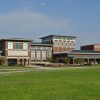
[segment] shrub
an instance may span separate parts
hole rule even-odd
[[[63,58],[63,62],[66,64],[69,64],[70,63],[70,59],[69,58],[65,58],[64,60]]]
[[[0,65],[4,65],[5,61],[5,59],[4,58],[0,58]]]
[[[76,58],[78,59],[74,59],[74,63],[79,64],[83,64],[84,63],[84,59],[80,58]]]

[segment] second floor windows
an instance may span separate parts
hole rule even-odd
[[[14,43],[14,49],[23,49],[23,45],[20,43]]]
[[[16,42],[8,42],[8,49],[20,49],[27,50],[28,48],[28,43],[24,43]]]

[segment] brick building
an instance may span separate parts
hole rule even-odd
[[[80,58],[85,59],[85,62],[83,62],[87,64],[94,63],[92,64],[100,63],[100,44],[96,44],[81,46],[81,50],[75,50],[75,41],[76,37],[74,36],[68,36],[52,35],[48,35],[50,36],[46,36],[41,38],[39,38],[43,41],[39,43],[33,42],[31,40],[27,39],[19,38],[1,39],[0,42],[0,57],[4,57],[5,61],[6,61],[6,65],[17,64],[25,65],[29,65],[35,63],[41,63],[48,62],[48,58],[52,58],[53,57],[61,62],[62,60],[66,58],[70,58],[73,64],[74,64],[74,59]]]
[[[81,46],[81,50],[91,50],[96,51],[100,51],[100,43],[98,44],[87,45]]]
[[[77,37],[73,36],[68,36],[54,35],[48,35],[50,36],[46,36],[39,39],[42,39],[42,43],[47,44],[52,44],[53,48],[53,53],[57,52],[70,51],[74,50],[75,48],[75,38]]]
[[[12,38],[8,39],[1,39],[0,42],[0,51],[2,51],[1,56],[3,56],[5,58],[6,64],[6,65],[17,64],[26,65],[30,65],[31,51],[30,47],[31,45],[31,40],[19,38]]]
[[[75,50],[68,52],[64,51],[66,52],[60,52],[62,53],[58,52],[60,53],[55,53],[54,55],[55,59],[58,59],[61,63],[62,60],[66,58],[70,58],[71,60],[71,62],[72,60],[74,64],[74,60],[79,58],[80,60],[81,58],[85,60],[84,64],[100,64],[100,44],[93,44],[91,45],[85,45],[80,47],[81,50]]]
[[[54,56],[56,60],[57,58],[59,62],[63,62],[64,59],[69,58],[71,62],[69,63],[71,64],[75,64],[74,60],[77,59],[84,59],[84,64],[100,64],[100,51],[84,50],[72,50],[74,51],[67,52],[55,53]]]
[[[31,63],[39,63],[48,62],[48,58],[52,58],[52,44],[48,44],[38,43],[33,42],[31,45]]]

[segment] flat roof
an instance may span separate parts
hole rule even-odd
[[[87,50],[72,50],[74,51],[69,51],[59,52],[53,53],[56,54],[67,54],[65,53],[70,54],[100,54],[100,51]]]
[[[100,52],[100,51],[87,50],[75,50],[70,52],[71,53],[79,53],[92,54],[99,54]]]
[[[47,44],[39,42],[34,42],[30,45],[33,46],[54,46],[51,44]]]
[[[50,35],[46,36],[39,38],[41,39],[49,37],[68,37],[77,38],[75,36],[71,36],[61,35]]]
[[[87,46],[91,46],[96,45],[100,45],[100,43],[94,43],[96,44],[91,44],[83,45],[80,47]]]
[[[33,41],[31,39],[19,38],[4,38],[0,40],[1,41]]]

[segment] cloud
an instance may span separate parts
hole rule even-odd
[[[73,24],[74,23],[70,22],[71,21],[64,18],[54,18],[50,16],[48,16],[42,13],[31,12],[27,11],[21,11],[17,12],[17,11],[15,12],[6,13],[1,15],[0,16],[0,38],[13,37],[22,37],[29,38],[33,39],[38,40],[39,37],[52,34],[69,35],[73,35],[77,36],[76,43],[76,48],[80,49],[79,48],[79,46],[82,45],[96,43],[98,43],[100,39],[99,40],[100,35],[99,32],[94,34],[93,32],[89,32],[85,33],[81,31],[81,32],[76,31],[76,33],[73,29]],[[77,27],[74,25],[75,26],[74,28],[80,29],[78,28],[80,27]],[[69,34],[70,33],[72,34]]]
[[[70,28],[71,27],[70,23],[67,19],[61,18],[54,18],[46,15],[42,13],[31,12],[26,11],[22,11],[18,12],[13,12],[7,13],[0,15],[0,34],[2,34],[2,36],[5,35],[1,33],[9,33],[11,35],[15,35],[12,33],[14,33],[20,36],[21,34],[19,33],[28,33],[43,32],[41,33],[46,32],[50,32],[58,30],[66,30]]]
[[[41,6],[46,6],[46,4],[47,3],[43,2],[42,1]]]

